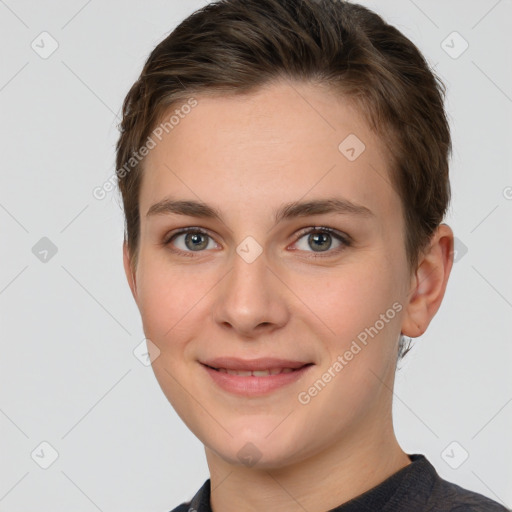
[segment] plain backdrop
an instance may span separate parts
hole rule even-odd
[[[183,424],[161,392],[151,369],[135,357],[143,336],[139,314],[126,283],[122,265],[123,218],[118,194],[113,191],[100,201],[91,192],[112,177],[121,102],[153,47],[189,14],[206,3],[202,0],[101,1],[97,0],[48,1],[0,0],[0,167],[0,379],[0,512],[168,511],[191,497],[209,476],[202,445]],[[512,506],[512,381],[511,377],[512,257],[512,89],[511,0],[391,0],[380,2],[362,0],[416,43],[448,87],[447,103],[454,144],[451,172],[453,197],[447,221],[457,235],[457,256],[441,310],[398,369],[394,403],[395,428],[401,445],[408,453],[424,453],[444,478]]]

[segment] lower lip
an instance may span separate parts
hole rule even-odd
[[[229,374],[215,370],[208,366],[202,364],[215,383],[224,390],[242,396],[255,396],[268,394],[276,390],[299,380],[313,365],[306,366],[288,373],[283,373],[259,377],[253,376],[242,376]]]

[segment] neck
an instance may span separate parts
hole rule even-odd
[[[284,467],[265,469],[230,464],[208,448],[205,449],[210,472],[211,488],[210,502],[213,512],[233,512],[243,510],[247,512],[305,510],[309,512],[322,512],[334,508],[371,489],[410,463],[409,456],[400,448],[393,431],[390,417],[389,421],[365,432],[357,431],[357,436],[344,436],[342,440],[309,458]]]

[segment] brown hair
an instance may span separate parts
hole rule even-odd
[[[344,97],[353,101],[389,150],[389,174],[391,182],[401,199],[406,229],[406,253],[411,272],[415,269],[421,252],[427,246],[434,231],[443,220],[450,200],[450,186],[448,174],[451,139],[444,108],[444,85],[430,69],[417,47],[399,31],[366,7],[341,0],[218,0],[197,11],[186,19],[152,51],[139,77],[125,98],[117,150],[116,168],[125,214],[125,238],[131,258],[132,268],[136,268],[139,236],[139,195],[144,159],[132,158],[146,142],[151,133],[171,106],[198,94],[219,93],[229,94],[246,93],[283,78],[325,85]]]

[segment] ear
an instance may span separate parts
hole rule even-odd
[[[133,296],[137,303],[137,295],[136,278],[135,273],[132,269],[130,256],[127,243],[128,242],[124,241],[123,246],[123,262],[125,274]]]
[[[403,316],[402,327],[402,333],[412,338],[422,335],[426,330],[430,322],[438,310],[443,299],[448,280],[453,263],[453,249],[454,237],[451,228],[445,224],[441,224],[432,236],[428,249],[423,253],[411,281],[408,303]]]

